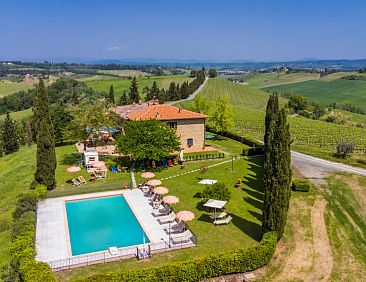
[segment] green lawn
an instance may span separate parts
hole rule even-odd
[[[16,119],[14,120],[18,120],[32,115],[33,113],[32,114],[32,109],[30,108],[25,110],[24,110],[10,113],[11,118]],[[1,115],[0,116],[0,121],[4,119],[5,119],[6,114],[5,116],[5,114]]]
[[[116,97],[119,97],[125,89],[128,93],[131,83],[131,80],[124,78],[115,78],[107,79],[103,78],[103,79],[90,80],[84,81],[87,85],[97,91],[108,92],[112,83],[113,85]],[[142,77],[137,79],[138,88],[140,94],[145,86],[151,87],[155,80],[157,84],[160,88],[168,89],[170,82],[181,83],[185,81],[191,81],[194,79],[184,75],[174,75],[172,76],[154,76],[156,77],[148,76]]]
[[[0,97],[1,97],[17,92],[22,90],[26,90],[32,88],[33,86],[23,82],[13,82],[6,80],[2,81],[0,81]]]
[[[366,110],[366,81],[357,80],[353,80],[337,79],[328,81],[324,79],[322,80],[310,81],[288,84],[265,88],[266,91],[283,91],[288,90],[293,92],[297,95],[307,97],[312,100],[324,104],[329,104],[335,102],[354,105],[361,108],[361,109]]]
[[[279,73],[275,72],[273,73],[260,73],[256,74],[252,77],[245,81],[251,86],[255,88],[261,88],[278,85],[293,83],[306,81],[311,80],[317,80],[320,74],[314,73],[303,72],[295,73]]]
[[[151,74],[144,72],[136,70],[99,70],[98,73],[103,74],[110,74],[117,75],[121,77],[127,77],[131,76],[131,77],[135,76],[138,77],[147,76],[151,75]]]
[[[84,276],[96,273],[120,269],[137,269],[149,267],[167,262],[180,261],[202,255],[220,252],[225,250],[234,249],[251,246],[257,243],[261,237],[261,222],[260,224],[262,200],[263,195],[262,190],[262,157],[258,157],[251,159],[239,159],[234,161],[234,171],[231,171],[232,166],[231,162],[209,169],[205,175],[200,175],[198,172],[163,181],[163,185],[169,188],[169,194],[178,196],[180,200],[178,204],[174,206],[175,210],[189,210],[194,212],[196,217],[193,221],[188,223],[189,226],[198,237],[198,247],[159,254],[146,261],[138,262],[134,259],[87,267],[56,273],[57,277],[61,280]],[[201,208],[202,203],[199,194],[206,187],[197,183],[202,177],[214,179],[218,180],[227,184],[232,194],[231,199],[227,205],[227,211],[233,216],[233,220],[228,226],[215,226],[210,222],[208,213]],[[158,172],[156,176],[159,179],[171,175],[182,172],[179,166]],[[209,161],[187,163],[186,171],[198,168],[203,165],[209,165],[223,160]],[[233,188],[237,179],[241,179],[245,182],[244,189]]]

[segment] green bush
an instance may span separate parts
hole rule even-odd
[[[214,199],[218,200],[229,201],[231,196],[231,194],[228,188],[224,183],[217,182],[219,183],[214,183],[216,184],[206,186],[202,194],[203,198],[208,199]]]
[[[76,280],[80,282],[83,281],[101,282],[106,281],[131,281],[148,282],[163,281],[161,282],[199,281],[203,279],[236,273],[240,273],[254,270],[267,264],[272,257],[276,248],[277,240],[276,232],[267,232],[263,237],[261,242],[257,245],[253,247],[209,255],[183,262],[177,262],[147,269],[124,271],[119,271],[103,274],[98,274]]]
[[[37,185],[34,189],[20,197],[13,215],[14,220],[12,228],[12,242],[10,247],[11,261],[6,272],[7,277],[2,278],[6,281],[25,281],[29,282],[48,281],[55,281],[53,273],[50,267],[46,264],[42,262],[38,262],[34,260],[35,252],[34,241],[35,233],[35,229],[34,225],[35,221],[35,212],[38,199],[44,198],[47,194],[47,191],[44,185]]]
[[[304,192],[308,192],[311,188],[312,186],[310,182],[305,180],[293,180],[292,183],[292,190],[295,191]]]

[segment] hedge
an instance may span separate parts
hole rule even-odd
[[[12,228],[12,242],[10,247],[11,261],[10,265],[13,269],[10,274],[17,277],[7,277],[11,280],[18,280],[19,277],[21,281],[31,282],[46,281],[55,281],[55,278],[51,269],[46,263],[38,262],[34,259],[35,251],[34,243],[35,237],[35,213],[37,201],[45,196],[46,191],[46,187],[42,185],[38,185],[35,189],[20,197],[13,215],[14,220]]]
[[[295,191],[304,192],[308,192],[312,186],[310,182],[305,180],[293,180],[292,183],[292,190]]]
[[[81,282],[89,281],[93,282],[108,281],[127,281],[152,282],[161,281],[166,282],[177,281],[199,281],[203,279],[236,273],[241,273],[254,270],[267,264],[274,254],[277,242],[277,236],[276,232],[267,232],[263,237],[260,243],[253,247],[209,255],[183,262],[177,262],[147,269],[123,271],[118,271],[102,274],[96,274],[85,278],[81,278],[74,280]]]

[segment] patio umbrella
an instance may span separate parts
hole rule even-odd
[[[179,198],[175,196],[170,195],[168,196],[163,197],[163,202],[167,204],[175,204],[179,202]]]
[[[151,178],[155,177],[155,173],[151,172],[143,172],[141,175],[141,177],[146,178]]]
[[[147,185],[152,186],[157,186],[162,184],[162,183],[161,181],[156,179],[152,179],[152,180],[147,181]]]
[[[162,186],[158,187],[155,187],[153,190],[154,193],[157,194],[161,195],[169,193],[169,189],[165,187],[161,187]]]
[[[218,200],[212,199],[210,199],[202,206],[207,207],[214,208],[216,214],[216,209],[221,209],[226,205],[227,201]]]
[[[77,172],[81,170],[81,168],[77,166],[74,166],[67,168],[67,171],[71,173]]]
[[[176,214],[176,218],[180,220],[180,221],[184,221],[184,222],[188,221],[193,220],[195,216],[193,212],[189,211],[181,211]]]

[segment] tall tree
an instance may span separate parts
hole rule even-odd
[[[29,117],[27,117],[22,120],[22,121],[24,125],[26,136],[26,142],[28,146],[31,146],[33,142],[33,138],[32,125],[31,118]]]
[[[287,219],[287,215],[291,193],[291,181],[292,177],[290,143],[291,143],[289,126],[285,109],[280,109],[277,94],[272,94],[268,102],[267,107],[265,121],[265,132],[264,141],[265,145],[264,166],[264,196],[263,217],[262,228],[264,232],[271,231],[277,231],[279,239],[282,237]]]
[[[1,142],[2,144],[3,152],[5,155],[10,154],[18,150],[19,148],[18,131],[16,123],[14,122],[10,116],[9,112],[7,112],[6,117],[3,123],[1,136],[2,138]]]
[[[110,88],[107,98],[107,101],[112,104],[116,103],[115,102],[115,97],[113,83],[112,85],[111,83]]]
[[[235,123],[233,109],[230,103],[230,98],[227,94],[223,96],[219,96],[216,101],[214,110],[211,118],[211,122],[215,130],[222,133],[229,130],[229,129],[235,125]]]
[[[138,87],[136,77],[134,76],[131,82],[129,97],[130,97],[130,101],[133,102],[138,103],[140,99],[140,97],[138,91]]]
[[[65,106],[61,101],[60,103],[52,107],[51,116],[53,126],[55,143],[60,143],[62,144],[64,140],[64,132],[67,126],[70,122],[72,118],[71,114],[67,111]]]
[[[159,87],[157,85],[156,81],[154,81],[150,90],[147,96],[147,101],[154,99],[157,99],[159,95]]]
[[[37,87],[37,91],[35,103],[33,110],[36,122],[37,142],[37,165],[35,175],[35,184],[45,184],[49,190],[54,189],[56,186],[55,174],[56,166],[56,158],[53,131],[49,98],[42,78],[40,78],[39,83]]]
[[[210,78],[214,78],[217,77],[217,72],[215,68],[210,68],[208,72],[208,73],[210,77]]]
[[[147,121],[131,121],[127,122],[124,128],[125,134],[122,134],[117,140],[118,150],[123,154],[129,155],[133,161],[148,159],[157,161],[167,156],[173,151],[180,151],[180,142],[177,137],[176,132],[167,125],[156,120],[149,120]]]
[[[117,104],[122,105],[128,105],[130,103],[129,100],[129,96],[128,98],[127,94],[125,89],[119,99],[119,103]]]

